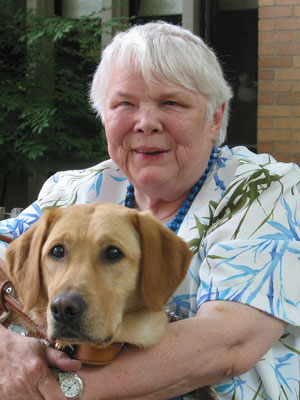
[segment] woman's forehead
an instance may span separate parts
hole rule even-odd
[[[181,93],[188,92],[195,95],[200,94],[195,88],[192,89],[183,85],[178,83],[178,81],[166,78],[163,74],[159,75],[154,71],[146,71],[146,76],[141,67],[137,67],[136,63],[132,62],[125,63],[121,61],[122,62],[115,62],[111,70],[109,88],[116,85],[125,87],[129,86],[129,88],[133,86],[136,88],[138,86],[151,86],[152,88],[156,88],[166,92],[172,93]]]
[[[166,97],[194,97],[200,95],[195,91],[193,91],[175,83],[162,81],[154,77],[148,81],[145,80],[141,72],[136,72],[130,69],[126,70],[120,68],[112,72],[112,74],[108,91],[121,97],[124,97],[140,95],[152,95],[163,98]]]

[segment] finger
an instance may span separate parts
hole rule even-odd
[[[49,366],[55,367],[64,371],[76,371],[80,369],[82,365],[80,361],[72,359],[66,354],[63,352],[54,349],[46,345],[46,349],[45,353],[47,362]]]
[[[37,387],[40,393],[43,397],[42,398],[46,400],[65,400],[65,397],[61,389],[59,384],[56,379],[54,375],[49,371],[49,373],[39,381]]]

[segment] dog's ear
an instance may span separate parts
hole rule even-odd
[[[149,212],[137,212],[133,214],[134,226],[139,234],[141,242],[142,254],[141,285],[141,289],[144,300],[147,307],[152,310],[159,310],[163,308],[172,294],[182,281],[187,272],[189,264],[193,254],[189,249],[187,244],[168,228],[161,223]]]
[[[41,285],[41,268],[40,264],[41,260],[41,251],[50,227],[54,219],[58,209],[53,209],[49,211],[46,211],[38,221],[24,233],[10,244],[5,256],[7,263],[7,272],[18,294],[22,301],[25,311],[28,311],[34,307],[37,303]]]

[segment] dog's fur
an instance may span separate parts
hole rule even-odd
[[[99,347],[107,347],[113,342],[124,342],[144,347],[150,346],[157,342],[165,330],[167,319],[163,307],[186,274],[192,254],[186,243],[162,224],[149,212],[138,212],[121,206],[104,203],[96,203],[88,205],[78,205],[46,211],[40,219],[26,232],[11,243],[6,253],[8,272],[24,308],[38,323],[47,327],[49,341],[58,341],[61,345],[87,343]]]

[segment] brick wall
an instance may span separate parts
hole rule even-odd
[[[266,152],[273,154],[276,159],[282,161],[294,161],[300,165],[300,0],[259,0],[258,65],[258,135],[257,140],[259,153]]]

